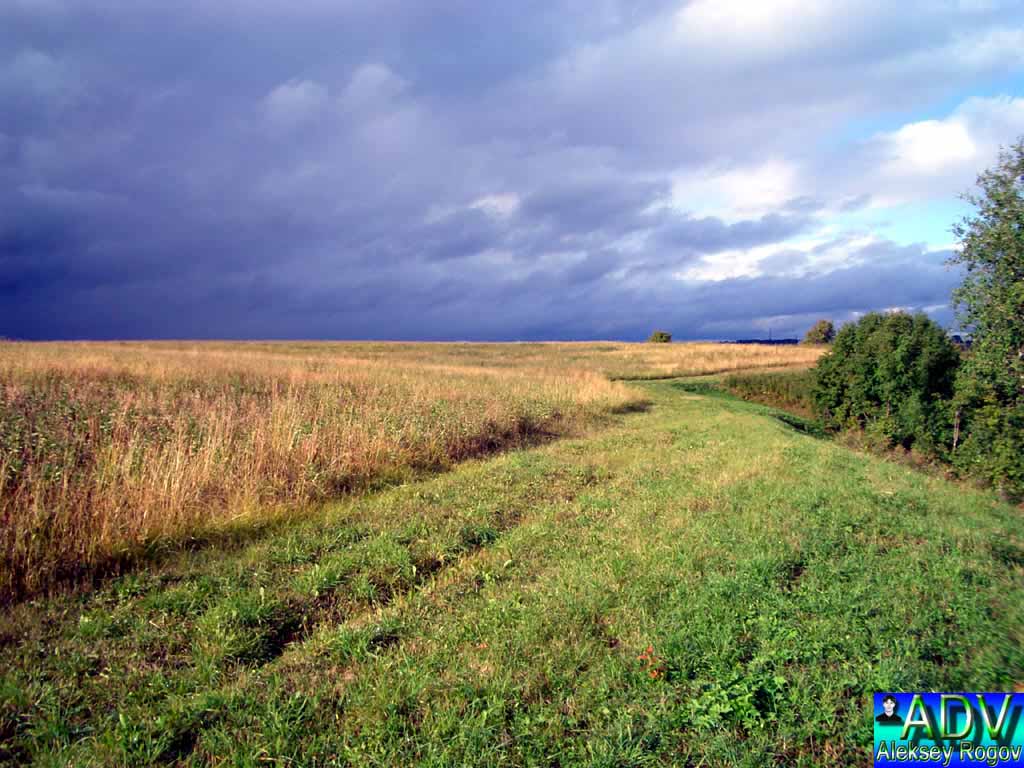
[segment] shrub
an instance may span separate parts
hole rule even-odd
[[[654,330],[648,340],[650,343],[670,343],[672,339],[671,334],[665,331],[659,330]]]
[[[832,343],[835,337],[835,329],[833,323],[829,320],[825,319],[821,319],[814,324],[808,331],[803,340],[803,344],[828,344]]]
[[[832,429],[862,429],[876,442],[884,446],[921,447],[941,454],[951,445],[953,428],[950,407],[955,375],[960,359],[959,352],[942,328],[924,315],[871,313],[841,329],[836,337],[832,350],[819,361],[813,395],[815,409],[826,427]]]
[[[761,403],[793,412],[803,416],[811,416],[813,412],[812,402],[815,377],[813,369],[799,371],[779,371],[775,372],[732,374],[723,379],[723,387],[732,394],[745,400]]]
[[[1024,495],[1024,405],[1009,407],[988,394],[980,399],[968,399],[968,405],[957,410],[959,432],[966,434],[966,438],[956,446],[952,457],[954,465],[962,472],[990,483],[1006,498],[1015,499]],[[957,382],[957,404],[963,404],[964,384]]]

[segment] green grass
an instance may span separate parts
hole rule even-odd
[[[805,435],[762,406],[694,393],[674,381],[640,385],[654,404],[595,434],[461,465],[448,474],[332,504],[302,521],[230,544],[196,549],[110,583],[92,594],[35,601],[12,609],[0,625],[0,761],[46,765],[597,765],[869,765],[871,737],[870,694],[877,690],[1000,690],[1024,682],[1024,549],[1020,511],[980,493]]]
[[[721,386],[732,394],[743,399],[776,407],[809,418],[814,416],[813,399],[813,391],[815,380],[815,371],[811,369],[793,371],[779,371],[764,373],[742,373],[726,376],[721,381]]]

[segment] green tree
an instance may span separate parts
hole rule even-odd
[[[816,322],[808,331],[803,340],[803,344],[831,344],[835,337],[835,329],[831,320],[825,319],[821,319]]]
[[[671,334],[665,331],[659,330],[654,330],[647,341],[654,343],[667,343],[671,342],[672,338]]]
[[[960,360],[959,352],[943,329],[923,314],[889,313],[871,313],[839,330],[830,352],[821,358],[816,368],[816,379],[813,394],[814,406],[828,429],[862,429],[877,442],[886,445],[918,446],[940,454],[953,441],[949,403],[952,397],[955,374]]]
[[[972,335],[971,349],[957,379],[955,407],[956,445],[953,459],[958,466],[995,484],[1008,496],[1024,495],[1024,137],[1001,152],[995,166],[983,172],[976,181],[977,191],[962,196],[976,209],[952,229],[962,247],[950,261],[965,268],[964,282],[953,294],[962,326]]]

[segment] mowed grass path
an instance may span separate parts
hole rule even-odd
[[[995,499],[799,433],[757,405],[688,393],[673,381],[642,385],[653,406],[592,435],[467,464],[427,481],[345,501],[229,549],[206,548],[110,584],[94,594],[20,605],[5,618],[0,633],[0,761],[46,765],[662,765],[870,765],[870,693],[889,689],[1008,690],[1024,682],[1024,546],[1020,511]]]

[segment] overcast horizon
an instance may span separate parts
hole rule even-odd
[[[818,317],[841,323],[873,310],[924,311],[949,328],[954,325],[948,299],[961,274],[945,265],[955,241],[950,227],[969,210],[957,197],[1024,131],[1024,5],[1014,2],[799,2],[558,0],[516,3],[286,0],[4,0],[0,19],[0,336],[27,339],[147,339],[640,340],[659,327],[681,340],[801,336]]]

